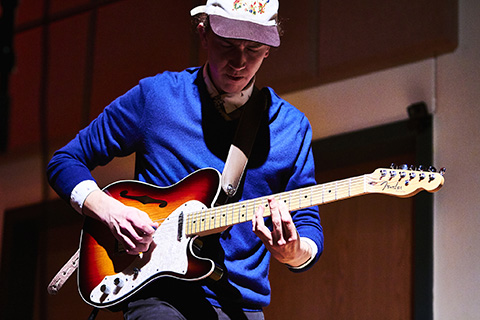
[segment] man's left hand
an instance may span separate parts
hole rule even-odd
[[[261,206],[256,210],[255,215],[252,220],[252,228],[254,233],[259,237],[275,259],[282,263],[287,264],[293,267],[301,266],[311,257],[312,251],[311,246],[300,238],[291,215],[286,206],[283,202],[279,202],[276,198],[270,197],[268,200],[269,208],[271,213],[272,227],[272,231],[265,226],[264,217],[265,208]]]

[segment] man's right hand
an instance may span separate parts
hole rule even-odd
[[[115,199],[109,196],[102,191],[97,190],[90,193],[85,200],[83,207],[83,214],[90,217],[101,221],[106,224],[116,239],[121,243],[128,254],[134,255],[147,251],[153,239],[153,235],[159,224],[151,220],[148,214],[136,208],[127,206]]]

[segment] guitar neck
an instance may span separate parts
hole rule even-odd
[[[439,173],[434,170],[429,172],[404,169],[392,169],[378,168],[373,173],[303,188],[274,195],[277,200],[284,202],[290,212],[309,207],[316,206],[365,194],[374,193],[383,194],[400,197],[410,197],[423,190],[431,192],[436,192],[443,186],[445,169],[441,169]],[[206,208],[200,211],[188,213],[185,218],[186,227],[185,231],[187,235],[203,235],[219,232],[230,226],[244,222],[251,221],[257,208],[262,205],[265,209],[264,216],[271,216],[268,203],[268,196],[212,208]]]
[[[186,233],[190,235],[196,234],[203,235],[215,233],[230,226],[252,220],[255,212],[260,206],[264,206],[264,217],[271,216],[268,203],[268,196],[206,209],[201,211],[193,212],[186,216]],[[312,186],[276,194],[274,195],[277,200],[284,202],[290,212],[310,207],[358,196],[367,193],[368,175],[360,176]]]

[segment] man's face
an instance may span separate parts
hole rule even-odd
[[[207,50],[210,75],[215,86],[220,93],[238,93],[249,83],[260,67],[264,59],[268,56],[270,47],[269,46],[246,40],[229,39],[220,37],[211,32],[206,32],[203,26],[199,26],[199,32],[203,47]]]

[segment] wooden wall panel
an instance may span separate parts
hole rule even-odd
[[[325,250],[318,263],[311,269],[302,273],[290,273],[286,267],[276,261],[272,261],[270,276],[272,288],[272,303],[265,311],[266,318],[279,320],[296,319],[310,320],[323,319],[369,319],[373,320],[394,319],[414,319],[413,288],[413,260],[414,242],[413,230],[414,202],[413,198],[402,199],[383,195],[368,195],[319,206],[325,238]],[[372,172],[376,168],[392,162],[405,163],[414,163],[414,155],[408,154],[385,157],[381,154],[377,154],[374,160],[360,161],[355,164],[350,160],[348,165],[333,167],[317,165],[317,179],[320,184]],[[350,159],[359,157],[352,154]],[[331,154],[336,151],[325,151]]]
[[[96,2],[80,0],[65,2],[54,0],[49,2],[25,0],[18,6],[17,29],[15,47],[17,58],[17,74],[13,74],[10,139],[10,149],[15,150],[38,145],[41,134],[39,124],[32,124],[38,117],[40,96],[49,94],[47,103],[53,102],[52,109],[58,110],[57,104],[65,108],[60,113],[53,111],[49,136],[55,139],[61,136],[71,138],[74,125],[65,129],[57,125],[59,114],[69,114],[71,119],[81,114],[83,125],[98,114],[106,104],[136,84],[140,78],[167,70],[178,70],[203,63],[205,55],[195,39],[197,35],[191,32],[189,10],[203,0],[169,2],[165,3],[152,0],[139,2],[132,0],[108,0]],[[323,0],[301,0],[297,1],[281,1],[280,14],[285,31],[281,47],[273,50],[258,75],[258,86],[270,85],[279,93],[301,89],[431,57],[454,50],[457,43],[457,0],[423,0],[415,1],[349,0],[338,2]],[[53,96],[60,80],[64,95],[71,95],[71,104],[65,103],[66,98]],[[37,115],[27,128],[19,116],[27,113],[29,118]],[[49,66],[42,73],[42,52],[48,54]],[[44,39],[49,42],[48,52],[43,51]],[[33,33],[37,36],[26,44],[23,39],[31,38]]]
[[[67,0],[69,1],[61,0],[49,0],[49,13],[52,15],[56,15],[71,11],[78,10],[78,8],[86,8],[90,5],[96,1],[88,0]]]
[[[98,13],[96,31],[93,74],[93,90],[91,100],[91,117],[95,117],[108,103],[138,83],[141,78],[167,70],[181,70],[189,66],[190,60],[191,29],[189,11],[191,7],[190,2],[161,3],[156,1],[143,1],[141,6],[136,0],[126,0],[117,2],[99,9]]]
[[[81,14],[68,19],[56,21],[49,26],[48,70],[47,102],[46,106],[48,114],[48,120],[47,127],[49,140],[58,143],[66,143],[75,136],[77,132],[83,128],[82,123],[82,108],[84,100],[84,89],[86,65],[85,61],[87,38],[88,14]]]
[[[288,18],[285,24],[285,35],[280,49],[268,59],[260,73],[259,81],[262,85],[269,84],[279,92],[285,92],[310,87],[429,58],[455,50],[458,40],[458,0],[422,0],[418,1],[402,0],[395,1],[373,0],[348,0],[339,2],[324,0],[305,0],[301,1],[283,1],[280,5],[280,15]]]
[[[40,20],[42,17],[44,9],[44,1],[32,0],[22,0],[19,4],[17,8],[16,25],[19,26],[25,24],[32,23],[33,21]]]
[[[273,261],[269,275],[272,285],[272,303],[266,310],[267,319],[397,319],[433,319],[433,196],[427,192],[421,192],[410,198],[398,198],[381,195],[368,195],[320,206],[320,214],[325,237],[325,250],[320,260],[312,269],[300,274],[289,273],[284,266]],[[432,159],[432,137],[431,118],[427,116],[418,121],[408,120],[315,141],[313,145],[317,182],[323,183],[371,172],[380,167],[390,167],[389,163],[430,166]]]
[[[315,0],[304,0],[302,1],[284,1],[280,3],[280,7],[279,14],[284,34],[281,39],[281,44],[279,48],[272,49],[270,55],[265,61],[259,73],[257,81],[260,86],[269,85],[276,89],[280,88],[284,89],[297,87],[301,84],[315,81],[318,77],[318,49],[317,30],[319,1]]]
[[[9,144],[8,148],[11,150],[20,149],[35,150],[40,142],[39,132],[40,128],[39,115],[39,108],[41,92],[40,87],[42,70],[41,51],[42,35],[39,29],[35,29],[23,33],[15,38],[17,52],[16,56],[17,60],[15,69],[10,78],[10,90],[11,98],[9,131]]]
[[[432,57],[454,50],[458,42],[457,29],[457,0],[424,0],[420,1],[400,0],[393,1],[377,0],[350,0],[341,2],[321,1],[318,29],[319,37],[319,81],[323,83],[345,78],[385,68]]]

